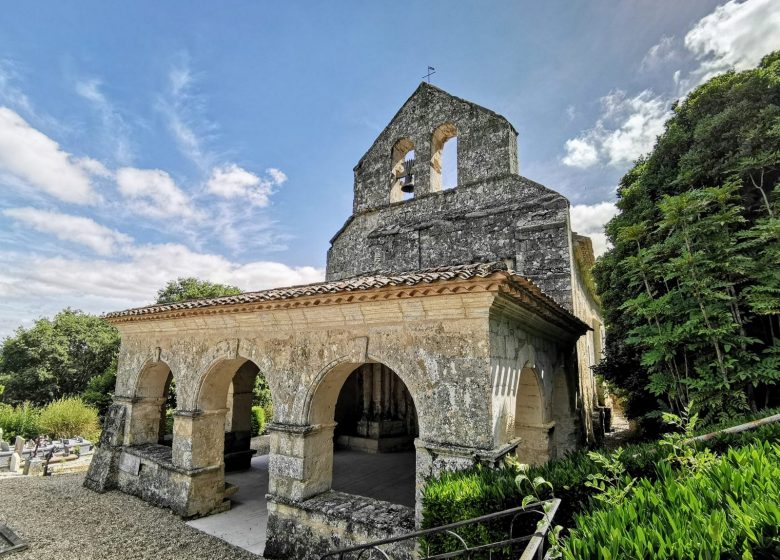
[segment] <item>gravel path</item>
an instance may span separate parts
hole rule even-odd
[[[151,560],[206,559],[256,560],[260,557],[189,527],[179,518],[168,511],[149,505],[134,497],[117,492],[98,494],[82,487],[83,474],[46,477],[14,477],[0,480],[0,522],[5,523],[29,545],[29,549],[12,555],[8,560],[28,560],[45,558],[49,560],[72,559],[147,559]]]

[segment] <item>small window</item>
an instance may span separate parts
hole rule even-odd
[[[448,123],[440,126],[433,132],[431,148],[431,192],[437,192],[457,186],[457,169],[458,165],[457,156],[458,147],[457,140],[457,129],[453,124]]]

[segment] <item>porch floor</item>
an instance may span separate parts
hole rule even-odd
[[[253,457],[250,470],[226,474],[226,481],[240,488],[231,499],[232,505],[230,511],[186,522],[192,527],[256,554],[262,555],[266,541],[267,509],[265,496],[268,490],[268,455]],[[333,490],[374,498],[414,508],[415,466],[415,451],[395,453],[371,454],[347,450],[336,450],[334,455]]]

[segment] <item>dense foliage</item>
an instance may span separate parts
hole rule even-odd
[[[618,192],[620,213],[605,227],[613,248],[598,261],[594,270],[607,324],[606,358],[596,370],[624,392],[631,417],[658,416],[659,409],[681,411],[693,398],[708,420],[778,403],[777,384],[780,380],[780,147],[780,51],[766,57],[757,69],[715,77],[674,107],[674,113],[653,151],[622,178]]]
[[[235,295],[241,293],[241,290],[237,287],[204,281],[193,277],[187,277],[168,282],[165,287],[158,291],[156,303],[161,304],[172,303],[203,298],[209,298],[230,295]]]
[[[39,429],[41,433],[56,438],[64,438],[76,436],[83,436],[95,442],[99,436],[100,430],[98,419],[98,411],[93,407],[86,405],[82,399],[75,397],[58,399],[50,403],[41,410],[39,421]]]
[[[730,450],[706,469],[681,476],[667,462],[658,463],[658,480],[640,479],[628,498],[612,507],[604,507],[577,518],[575,527],[565,541],[563,556],[566,560],[637,558],[721,558],[725,559],[776,558],[780,555],[780,444],[755,442],[751,445]]]
[[[67,437],[82,436],[95,442],[99,434],[98,414],[97,409],[86,404],[79,398],[73,397],[54,401],[43,407],[37,407],[27,403],[15,406],[0,403],[0,428],[3,432],[3,438],[7,441],[13,441],[17,435],[27,439],[33,439],[40,435],[47,435],[55,437]]]
[[[0,350],[0,383],[6,386],[1,398],[7,403],[18,404],[27,401],[37,405],[42,405],[61,397],[77,395],[84,391],[92,377],[102,374],[112,368],[119,346],[119,336],[117,331],[98,317],[67,309],[50,319],[46,318],[40,319],[29,329],[19,328],[14,335],[5,339]]]
[[[515,466],[508,465],[497,470],[479,466],[472,469],[454,472],[445,472],[438,478],[428,482],[423,493],[423,526],[427,528],[463,520],[518,506],[525,494],[515,485],[515,479],[519,472]],[[532,467],[526,474],[531,479],[541,477],[550,482],[554,488],[554,495],[562,500],[554,522],[570,528],[577,514],[589,511],[601,503],[593,498],[597,492],[590,483],[589,477],[600,472],[601,466],[592,460],[586,451],[579,451],[559,460],[553,461],[545,465]],[[657,477],[657,466],[667,458],[669,451],[657,442],[646,442],[628,446],[621,452],[621,458],[628,476],[653,480]],[[734,434],[720,434],[717,438],[695,445],[698,450],[706,449],[718,454],[726,453],[731,448],[750,444],[755,441],[766,441],[780,444],[780,423],[765,425],[755,430]],[[476,542],[481,540],[485,532],[479,528],[472,536]],[[780,413],[780,408],[760,415]],[[736,422],[746,421],[754,416],[748,416]]]
[[[253,406],[251,409],[251,433],[252,437],[264,434],[266,426],[266,419],[265,410],[259,406]]]
[[[39,425],[40,409],[27,402],[16,406],[4,404],[0,404],[0,428],[2,431],[2,438],[6,441],[13,442],[18,435],[26,439],[30,439],[39,435]]]

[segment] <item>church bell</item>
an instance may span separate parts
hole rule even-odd
[[[414,159],[412,158],[404,161],[404,175],[398,178],[401,182],[401,191],[405,193],[414,193],[414,176],[413,171]]]

